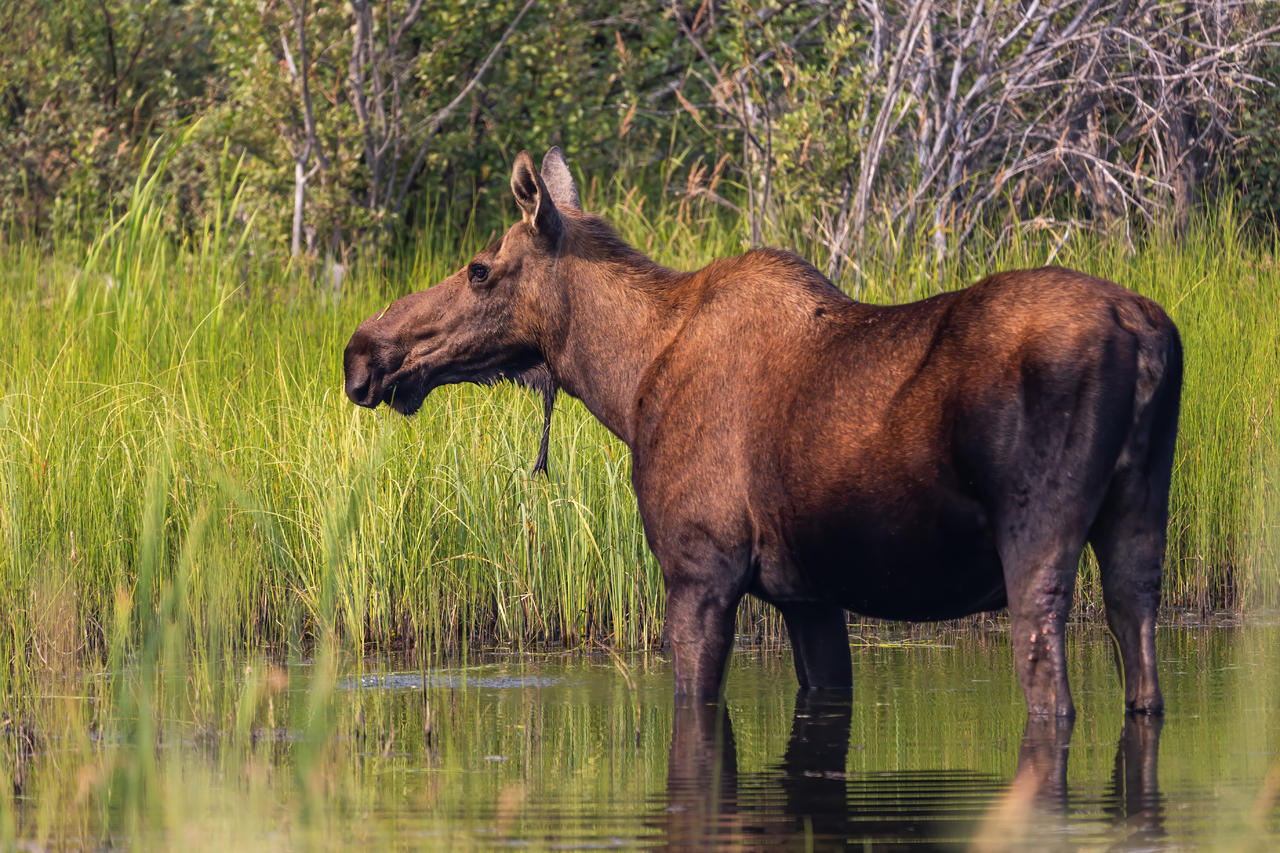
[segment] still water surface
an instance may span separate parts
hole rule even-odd
[[[35,779],[16,800],[17,836],[61,846],[108,845],[234,849],[320,847],[492,849],[890,849],[1280,849],[1280,625],[1162,628],[1159,645],[1167,711],[1163,721],[1125,718],[1107,635],[1091,627],[1074,628],[1070,675],[1080,715],[1073,727],[1048,721],[1027,725],[1005,634],[997,630],[913,635],[878,630],[875,640],[854,640],[856,690],[849,698],[799,695],[786,651],[739,648],[734,657],[724,707],[672,708],[670,664],[664,657],[567,654],[484,655],[450,667],[421,668],[397,659],[364,660],[343,667],[329,683],[325,726],[310,729],[297,709],[317,704],[311,665],[287,667],[278,702],[285,725],[256,727],[251,744],[234,750],[214,731],[167,739],[142,819],[128,819],[117,787],[130,783],[118,768],[78,789],[86,809],[65,811],[66,827],[48,803],[55,785]],[[69,769],[93,764],[69,746],[60,761]],[[90,747],[106,754],[127,748],[107,740]]]

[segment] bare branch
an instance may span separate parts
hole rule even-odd
[[[401,212],[409,190],[428,153],[431,141],[441,126],[475,88],[513,35],[521,21],[537,0],[526,1],[471,78],[450,102],[435,112],[424,121],[415,132],[424,134],[424,139],[420,142],[416,156],[404,179],[397,197],[395,207],[397,212]]]
[[[1258,5],[1244,0],[1022,0],[954,0],[946,5],[918,0],[856,0],[865,41],[822,71],[869,81],[847,104],[850,127],[817,126],[811,133],[826,140],[839,133],[858,142],[851,164],[854,191],[850,202],[839,164],[788,163],[792,180],[817,180],[820,210],[812,217],[814,236],[830,249],[828,271],[836,272],[869,237],[871,212],[880,210],[895,242],[919,221],[931,219],[938,258],[951,241],[963,243],[982,230],[998,200],[1007,196],[1024,214],[1081,208],[1100,226],[1153,219],[1172,208],[1181,219],[1195,198],[1191,188],[1204,186],[1235,147],[1233,114],[1250,88],[1260,83],[1250,64],[1260,49],[1277,44],[1280,25],[1256,26]],[[774,158],[761,159],[758,129],[774,127],[781,113],[805,102],[803,90],[776,95],[744,86],[713,62],[709,52],[682,21],[682,34],[694,45],[710,78],[711,105],[742,129],[747,190],[776,183]],[[740,74],[765,76],[780,59],[768,52]],[[824,105],[818,114],[840,114]]]

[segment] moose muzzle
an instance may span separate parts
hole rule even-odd
[[[375,374],[370,343],[366,334],[362,334],[362,330],[357,330],[349,342],[344,353],[345,391],[350,400],[360,406],[374,408],[381,402],[379,383]]]

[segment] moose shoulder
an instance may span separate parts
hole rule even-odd
[[[722,686],[738,602],[748,593],[777,606],[789,628],[799,682],[806,688],[848,688],[852,676],[844,611],[905,620],[943,619],[1009,606],[1014,657],[1031,714],[1072,715],[1063,636],[1080,553],[1091,542],[1099,561],[1108,621],[1117,640],[1127,708],[1150,713],[1161,711],[1154,641],[1182,366],[1177,330],[1157,304],[1109,282],[1060,268],[1000,273],[963,290],[900,306],[872,306],[850,300],[806,262],[788,253],[761,249],[687,274],[660,267],[623,242],[600,218],[582,212],[563,156],[553,147],[538,172],[524,151],[516,159],[511,184],[523,218],[443,283],[404,297],[358,327],[345,351],[346,391],[360,405],[388,404],[408,415],[440,384],[540,377],[540,386],[576,395],[632,452],[634,485],[647,539],[663,570],[676,693],[713,698]]]

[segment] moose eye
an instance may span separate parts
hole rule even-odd
[[[470,282],[474,284],[480,284],[488,279],[490,272],[490,268],[485,264],[478,262],[474,262],[470,265],[468,273]]]

